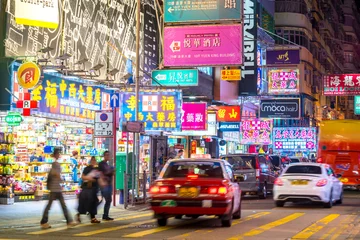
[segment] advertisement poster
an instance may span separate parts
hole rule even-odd
[[[216,114],[214,113],[208,113],[207,118],[207,130],[202,130],[204,131],[198,130],[191,130],[187,131],[175,132],[173,130],[172,135],[175,136],[217,136],[217,127]]]
[[[241,120],[241,113],[240,106],[218,106],[216,107],[217,111],[217,121],[220,122],[240,122]]]
[[[330,75],[324,76],[324,95],[329,96],[336,96],[347,95],[349,96],[360,95],[360,74],[334,74]]]
[[[211,21],[224,20],[241,20],[241,15],[242,11],[241,6],[241,0],[221,0],[201,1],[200,5],[198,1],[183,1],[182,4],[178,4],[179,0],[164,0],[164,18],[165,22],[171,23],[180,22]]]
[[[260,118],[284,119],[299,119],[300,117],[300,98],[277,98],[273,99],[261,99],[260,104]]]
[[[139,100],[140,100],[139,106],[139,110],[138,121],[144,122],[145,130],[162,131],[177,131],[181,129],[181,106],[182,94],[178,91],[172,92],[140,92]],[[136,104],[135,93],[122,93],[121,96],[120,103],[122,107],[120,110],[120,125],[127,121],[135,121],[135,110]]]
[[[280,64],[300,64],[300,52],[297,48],[297,50],[267,50],[266,53],[266,63],[267,65]]]
[[[294,94],[299,93],[299,85],[300,79],[299,70],[297,69],[273,69],[268,71],[268,73],[269,85],[268,83],[269,88],[268,90],[269,94],[277,95],[290,94]]]
[[[187,102],[182,104],[182,116],[181,120],[182,124],[181,126],[182,130],[206,130],[207,128],[207,103],[191,103]]]
[[[88,86],[83,82],[79,82],[63,78],[49,74],[44,74],[44,78],[41,85],[30,91],[32,100],[38,101],[39,108],[32,112],[40,115],[72,121],[87,122],[91,122],[94,120],[96,111],[109,109],[110,105],[110,97],[111,91],[107,91],[103,88],[94,86]]]
[[[241,65],[243,62],[242,49],[242,25],[238,24],[232,25],[209,25],[178,27],[165,27],[164,32],[164,66],[172,67],[181,66],[203,66],[226,65]]]
[[[267,145],[272,143],[271,137],[272,133],[273,120],[267,120],[254,119],[250,120],[243,120],[241,123],[241,134],[242,132],[241,140],[241,144],[265,144]]]
[[[273,138],[274,146],[276,150],[297,151],[316,151],[317,145],[317,137],[316,128],[310,127],[289,127],[285,128],[274,128],[273,133]]]

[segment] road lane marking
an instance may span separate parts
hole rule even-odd
[[[242,219],[234,220],[232,224],[232,226],[258,218],[259,218],[266,215],[270,214],[270,212],[258,212],[260,213],[253,214],[246,217]],[[193,234],[195,233],[199,233],[199,231],[205,231],[203,230],[197,230],[195,231],[194,231],[180,235],[174,237],[168,238],[167,239],[167,240],[171,240],[184,239],[184,237],[188,237]],[[213,232],[213,230],[208,230],[207,233]]]
[[[338,228],[336,227],[333,228],[332,227],[329,231],[319,238],[319,240],[324,240],[328,238],[330,235],[331,237],[331,234]]]
[[[292,239],[307,239],[311,237],[311,236],[325,227],[325,225],[326,225],[334,220],[340,216],[340,214],[331,214],[317,221],[313,224],[306,228],[305,229],[294,236],[293,235]]]
[[[66,225],[65,227],[53,228],[32,232],[26,233],[29,235],[38,235],[50,233],[64,230],[69,229]],[[124,221],[138,218],[151,216],[154,214],[150,213],[146,213],[146,214],[135,215],[131,215],[119,218],[113,219],[115,220],[110,222],[120,221]],[[91,223],[87,223],[85,224],[80,224],[73,227],[70,229],[76,228],[88,226],[95,225]]]
[[[347,217],[342,221],[341,220],[340,226],[337,227],[337,231],[332,235],[331,240],[335,240],[336,239],[347,229],[351,226],[350,224],[355,220],[357,216],[355,215],[351,215]]]
[[[80,236],[85,237],[108,232],[115,231],[132,227],[135,227],[144,224],[146,224],[151,223],[156,221],[153,219],[151,220],[149,220],[137,222],[120,226],[116,227],[105,228],[97,230],[75,234],[72,236]]]
[[[304,215],[306,213],[295,213],[283,218],[269,223],[261,226],[257,228],[250,230],[250,231],[245,233],[245,234],[240,235],[229,238],[228,240],[235,240],[242,239],[245,237],[252,237],[260,234],[275,227],[285,224],[294,220]]]
[[[201,218],[191,221],[187,221],[183,223],[176,225],[159,227],[152,229],[147,230],[139,232],[126,235],[122,236],[124,238],[138,238],[143,237],[148,235],[157,233],[172,229],[186,225],[189,225],[200,220],[207,220],[215,217],[211,216],[212,217],[206,216],[204,216],[206,217]]]

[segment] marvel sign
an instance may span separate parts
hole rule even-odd
[[[354,95],[360,95],[360,74],[331,74],[333,75],[328,75],[323,77],[324,83],[324,95],[328,96],[345,95],[353,96]]]

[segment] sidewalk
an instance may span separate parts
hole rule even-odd
[[[45,208],[48,201],[42,200],[43,201],[22,202],[16,203],[13,205],[0,205],[0,229],[13,228],[20,228],[38,226],[42,216],[43,211]],[[123,205],[118,204],[119,201],[117,200],[117,206],[113,208],[113,202],[110,211],[110,216],[116,218],[130,213],[134,211],[144,211],[148,210],[148,205],[142,204],[144,205],[130,206],[125,211]],[[64,224],[65,221],[59,201],[55,201],[52,206],[49,215],[49,223],[53,225],[56,224]],[[69,211],[72,217],[77,213],[78,199],[72,198],[65,200]],[[104,202],[98,207],[98,218],[102,217]],[[81,219],[85,219],[88,217],[84,215]]]

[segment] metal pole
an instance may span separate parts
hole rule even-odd
[[[336,96],[335,110],[335,119],[338,119],[338,96]]]
[[[124,178],[123,176],[124,184],[124,209],[126,209],[128,205],[128,177],[127,172],[124,172]]]
[[[137,143],[133,142],[132,157],[131,174],[131,184],[132,182],[131,191],[131,195],[132,193],[131,200],[131,204],[133,207],[134,203],[134,196],[135,190],[134,192],[135,178],[135,159],[136,161],[135,156],[135,144]],[[135,137],[135,133],[133,133],[133,140]]]
[[[140,36],[141,32],[140,28],[140,24],[141,18],[140,20],[141,6],[141,0],[137,0],[136,22],[136,68],[135,77],[136,75],[135,82],[135,98],[136,102],[135,115],[135,121],[138,121],[139,107],[139,96],[140,76]],[[140,143],[140,137],[139,133],[136,133],[134,139],[134,146],[133,153],[135,154],[137,169],[136,167],[138,173],[139,167],[139,155],[138,151]],[[132,185],[133,191],[133,196],[134,194],[134,187],[136,186]],[[135,166],[133,166],[134,172],[134,177],[135,175]]]
[[[129,160],[128,156],[129,154],[129,132],[126,132],[126,166],[124,176],[124,206],[125,210],[128,204],[128,198],[129,192],[128,185],[128,181],[129,165],[128,166]]]
[[[115,107],[113,110],[113,161],[115,173],[113,177],[113,206],[116,206],[116,161],[117,143],[117,131],[116,124],[117,110]]]

